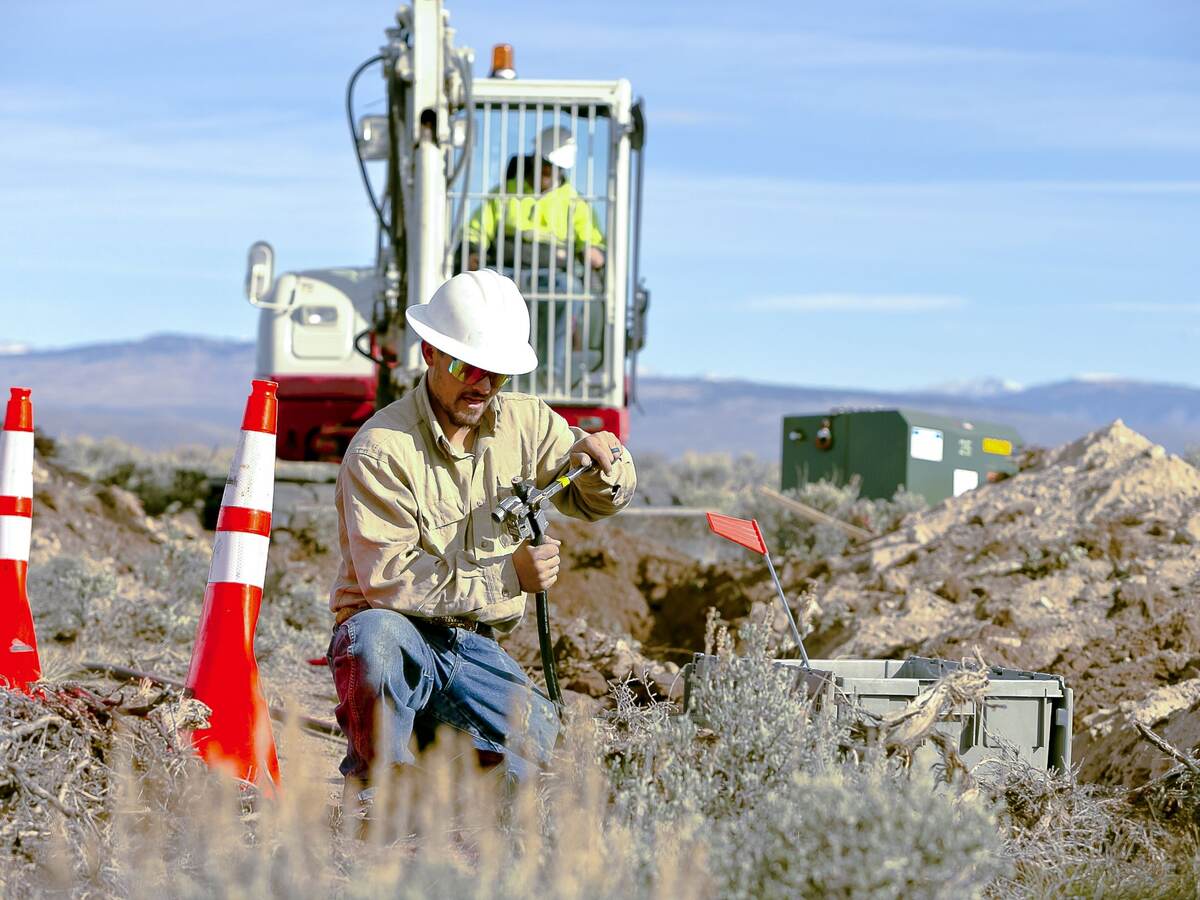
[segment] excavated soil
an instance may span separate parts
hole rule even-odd
[[[1075,758],[1085,779],[1135,786],[1169,768],[1172,762],[1141,739],[1133,724],[1149,726],[1186,752],[1200,745],[1200,471],[1117,422],[1066,446],[1034,456],[1031,467],[1007,481],[986,486],[904,519],[899,529],[817,562],[783,556],[776,561],[784,587],[805,621],[809,655],[884,658],[916,654],[957,658],[980,650],[987,662],[1064,675],[1075,692]],[[565,571],[550,597],[561,682],[585,709],[604,701],[611,680],[639,676],[658,694],[678,695],[678,665],[702,647],[707,609],[714,606],[727,622],[775,608],[774,590],[760,558],[707,566],[643,537],[634,538],[612,523],[594,526],[556,518],[551,532],[563,541]],[[37,467],[32,568],[62,556],[89,558],[118,577],[116,604],[156,604],[166,589],[152,577],[166,550],[181,544],[202,556],[211,542],[194,513],[147,517],[133,494],[90,482],[40,458]],[[336,563],[330,509],[315,507],[294,512],[278,509],[259,633],[264,683],[270,695],[298,703],[307,714],[330,719],[334,698],[327,671],[304,661],[322,656],[330,632],[324,597]],[[160,645],[131,639],[114,662],[176,667],[186,662],[202,596],[182,605],[189,620]],[[541,663],[531,614],[505,642],[517,659],[536,673]],[[86,628],[49,649],[78,658],[98,650]],[[35,615],[53,617],[62,597],[34,597]],[[330,744],[321,748],[333,763],[339,750]],[[785,622],[774,620],[786,647]]]
[[[1168,762],[1146,744],[1111,746],[1134,734],[1129,727],[1141,708],[1152,706],[1144,725],[1176,727],[1168,720],[1186,715],[1197,694],[1179,687],[1200,677],[1200,554],[1200,471],[1118,422],[1047,454],[1041,467],[912,517],[904,529],[835,564],[816,595],[815,652],[891,657],[909,652],[956,657],[979,649],[991,662],[1064,675],[1075,691],[1075,758],[1085,779],[1129,782]]]
[[[958,658],[980,650],[989,663],[1064,675],[1075,692],[1075,758],[1085,779],[1133,785],[1170,767],[1171,761],[1142,741],[1132,724],[1139,720],[1190,751],[1200,740],[1200,563],[1200,471],[1118,422],[1039,457],[1032,468],[1007,481],[986,486],[905,519],[900,529],[852,549],[843,556],[814,563],[784,561],[780,575],[792,598],[807,597],[800,605],[811,631],[806,642],[811,657],[895,658],[912,654]],[[655,611],[657,632],[671,631],[677,642],[695,647],[700,635],[693,623],[701,607],[709,603],[734,620],[773,600],[771,585],[760,565],[697,569],[688,582],[673,585]]]

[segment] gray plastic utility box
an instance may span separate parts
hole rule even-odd
[[[1014,754],[1036,769],[1067,771],[1070,766],[1073,702],[1072,691],[1060,676],[1001,667],[989,667],[989,688],[981,702],[963,704],[940,721],[939,729],[957,743],[959,752],[968,768],[988,759],[1004,758]],[[879,716],[903,708],[945,674],[960,667],[958,662],[910,656],[907,660],[812,659],[807,681],[811,693],[819,683],[816,673],[827,673],[840,693],[837,704],[838,716],[849,715],[851,703]],[[695,676],[706,671],[715,659],[698,653],[687,667],[684,704],[687,711],[693,702]],[[797,671],[797,688],[805,679],[800,677],[804,672],[799,660],[778,660],[777,664]]]

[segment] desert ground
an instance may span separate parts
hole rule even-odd
[[[762,559],[705,534],[701,518],[628,515],[597,525],[554,519],[567,565],[551,596],[557,663],[570,709],[561,758],[537,786],[509,795],[452,746],[430,755],[426,778],[402,798],[401,823],[363,838],[339,818],[341,738],[301,724],[300,717],[331,724],[336,697],[323,658],[332,625],[325,601],[338,556],[329,485],[279,484],[256,651],[284,774],[278,797],[241,794],[205,771],[189,752],[185,728],[197,712],[169,682],[183,680],[193,644],[213,535],[201,525],[205,479],[229,463],[220,453],[145,453],[119,444],[38,436],[29,588],[44,670],[43,697],[0,693],[0,885],[7,895],[206,895],[265,890],[279,895],[565,896],[1195,896],[1200,868],[1195,833],[1200,796],[1200,555],[1200,470],[1117,422],[1058,448],[1026,452],[1019,474],[927,509],[910,497],[868,502],[846,488],[811,484],[795,497],[875,535],[865,540],[795,518],[754,491],[771,469],[723,456],[643,461],[640,500],[760,518],[813,658],[937,656],[1063,675],[1075,692],[1073,772],[1047,775],[1013,763],[958,773],[950,759],[931,770],[888,738],[837,719],[774,675],[770,657],[796,655]],[[678,714],[684,663],[707,646],[725,660],[727,682],[712,683],[705,728]],[[540,670],[536,630],[530,615],[503,643],[536,678]],[[168,685],[102,676],[97,663],[163,675]]]

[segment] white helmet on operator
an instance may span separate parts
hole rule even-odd
[[[542,158],[560,169],[572,169],[575,164],[577,153],[577,145],[570,129],[561,125],[553,125],[543,129],[539,137]],[[537,142],[535,142],[535,152],[537,148]]]
[[[459,273],[440,286],[428,303],[411,306],[406,310],[406,319],[417,335],[434,347],[466,363],[496,374],[515,375],[528,373],[538,366],[537,355],[529,341],[530,322],[527,304],[513,280],[490,269]]]

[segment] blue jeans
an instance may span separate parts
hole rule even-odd
[[[469,631],[429,623],[387,609],[370,609],[357,613],[335,629],[327,655],[339,700],[336,718],[347,738],[347,753],[340,767],[343,776],[366,779],[377,754],[383,754],[385,763],[413,763],[415,758],[409,744],[415,733],[419,750],[433,741],[438,726],[444,724],[471,735],[476,749],[502,755],[508,774],[523,781],[549,760],[560,725],[553,703],[531,683],[518,664],[491,638]]]

